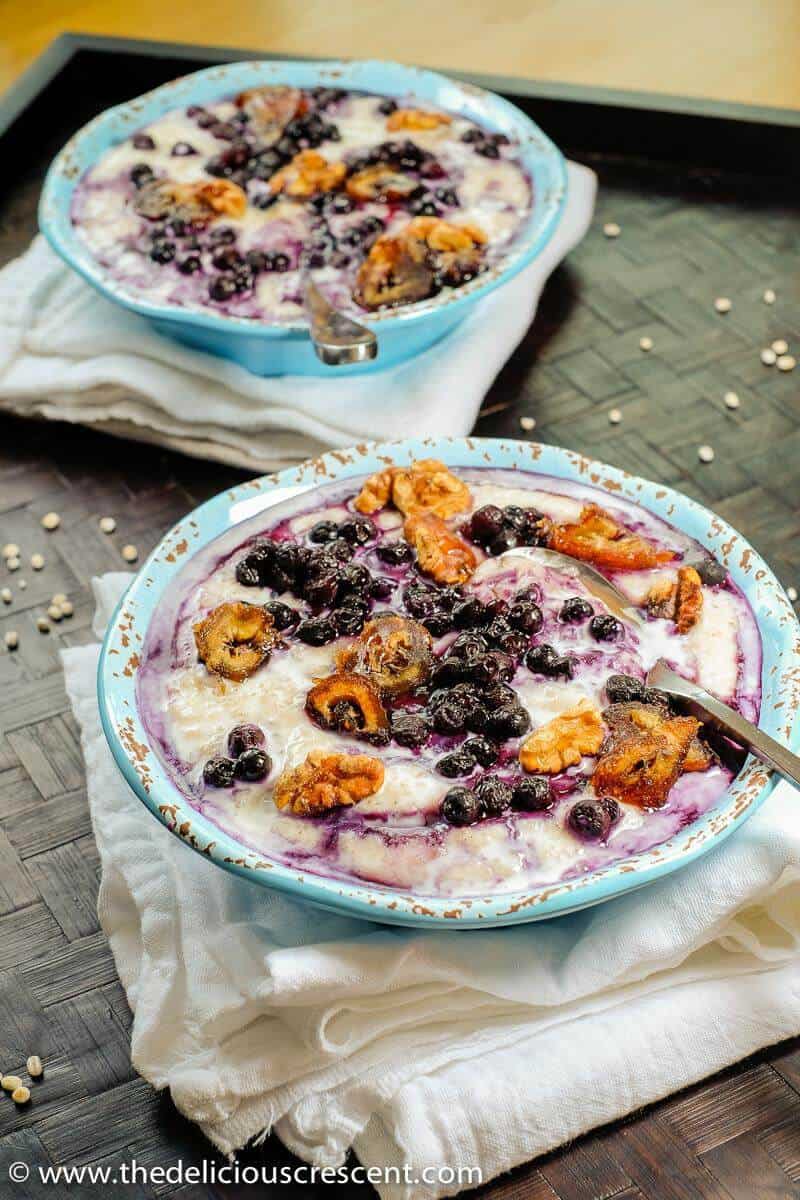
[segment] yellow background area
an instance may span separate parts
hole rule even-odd
[[[70,31],[200,43],[303,55],[389,58],[432,66],[627,89],[662,92],[789,107],[800,106],[800,0],[446,0],[373,0],[372,4],[347,0],[225,0],[76,0],[0,0],[0,90],[4,90],[60,32]]]

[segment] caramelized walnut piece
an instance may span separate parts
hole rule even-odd
[[[194,625],[194,635],[199,657],[209,671],[239,683],[247,678],[263,663],[268,660],[272,649],[279,639],[272,617],[264,608],[241,601],[221,603],[201,621]]]
[[[354,506],[356,510],[364,514],[373,514],[389,504],[391,496],[394,468],[388,468],[370,476],[365,482],[354,501]]]
[[[384,779],[384,767],[380,761],[367,755],[358,754],[354,755],[312,750],[301,765],[284,772],[278,780],[273,795],[274,802],[279,809],[288,809],[298,816],[318,816],[337,808],[353,805],[379,791]]]
[[[430,512],[441,518],[447,518],[468,509],[471,504],[471,493],[466,483],[451,472],[443,462],[433,459],[414,461],[409,467],[395,469],[392,481],[392,499],[395,506],[407,516],[422,511]]]
[[[389,721],[378,691],[366,677],[350,672],[341,672],[317,681],[307,694],[306,709],[309,716],[323,728],[347,734],[380,745],[385,745],[389,739]]]
[[[611,734],[596,765],[592,781],[595,793],[643,808],[660,808],[666,802],[669,792],[682,770],[690,748],[698,732],[699,722],[693,717],[667,717],[657,706],[633,704],[629,705],[613,705],[604,715],[611,729]]]
[[[235,97],[235,104],[250,117],[249,126],[258,137],[261,144],[270,145],[280,137],[285,127],[291,120],[307,111],[308,102],[299,89],[285,85],[255,87],[244,90]]]
[[[527,737],[520,748],[519,761],[524,770],[529,773],[557,774],[569,766],[578,764],[584,756],[596,755],[602,746],[604,734],[600,711],[589,701],[583,700],[541,726]]]
[[[589,504],[583,508],[578,522],[554,526],[550,540],[550,548],[575,558],[612,570],[635,570],[653,568],[675,558],[674,552],[660,549],[643,537],[628,531],[597,505]]]
[[[359,268],[353,295],[357,303],[369,310],[393,307],[426,299],[438,290],[434,271],[420,258],[413,255],[414,244],[402,238],[383,236],[375,242]]]
[[[422,511],[408,516],[404,524],[404,537],[416,550],[418,568],[440,584],[464,584],[472,575],[477,565],[477,559],[470,546],[450,530],[444,521],[434,513]]]
[[[678,633],[683,634],[689,631],[698,621],[702,612],[703,598],[702,580],[696,569],[690,566],[679,568],[676,579],[668,578],[657,583],[649,591],[645,601],[645,607],[649,615],[674,621]]]
[[[386,164],[379,163],[365,168],[349,177],[345,186],[347,192],[352,198],[362,201],[401,201],[407,199],[419,186],[418,180],[397,170]]]
[[[434,112],[411,108],[398,108],[387,118],[386,127],[388,131],[408,130],[427,131],[435,129],[442,125],[448,125],[452,123],[452,118],[444,113]]]
[[[390,502],[406,515],[427,511],[443,518],[452,516],[469,508],[471,504],[471,494],[466,483],[451,472],[444,462],[433,459],[416,460],[407,468],[390,467],[369,477],[353,503],[358,511],[371,515]]]
[[[288,196],[304,198],[332,190],[340,185],[346,174],[346,165],[341,162],[329,162],[323,155],[313,150],[302,150],[293,157],[291,161],[272,176],[269,182],[270,190],[274,193],[282,193]]]
[[[427,629],[416,621],[394,614],[383,614],[368,622],[357,639],[337,655],[337,665],[340,670],[364,676],[385,695],[395,696],[409,691],[425,682],[430,674],[432,663],[432,639]]]
[[[148,219],[178,218],[196,224],[205,224],[222,214],[237,218],[244,214],[247,204],[246,193],[236,184],[227,180],[208,180],[189,183],[180,183],[170,180],[152,180],[138,191],[132,204],[138,214]]]

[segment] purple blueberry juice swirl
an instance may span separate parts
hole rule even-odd
[[[560,479],[492,470],[457,470],[470,491],[463,510],[445,519],[447,530],[468,546],[476,566],[465,583],[447,584],[433,580],[421,547],[404,536],[412,528],[391,502],[367,515],[353,506],[362,480],[325,486],[254,515],[195,555],[166,594],[149,628],[137,687],[143,723],[177,786],[208,819],[266,858],[336,878],[369,882],[426,895],[485,895],[531,888],[574,877],[658,845],[707,812],[725,792],[734,770],[701,741],[687,742],[664,803],[644,804],[621,794],[598,794],[592,781],[598,764],[617,748],[619,715],[641,710],[671,736],[682,723],[643,682],[647,669],[660,656],[755,720],[759,712],[761,653],[756,623],[746,600],[724,571],[690,538],[636,505]],[[583,585],[572,569],[545,565],[536,552],[546,529],[568,529],[593,505],[664,558],[654,567],[613,571],[613,580],[639,605],[663,588],[685,563],[701,563],[702,604],[690,628],[678,633],[677,618],[649,613],[642,625],[619,621]],[[382,770],[382,782],[362,798],[311,814],[278,805],[283,781],[311,755],[368,755]],[[270,645],[261,664],[241,681],[223,677],[198,658],[196,628],[222,607],[245,603],[269,614]],[[371,628],[395,628],[417,630],[396,685],[383,679],[374,722],[358,688],[374,667],[358,654]],[[550,762],[540,732],[571,718],[568,752]],[[329,708],[308,707],[313,690],[333,678]]]
[[[510,139],[443,111],[421,106],[413,97],[388,98],[338,89],[267,87],[220,99],[217,103],[171,111],[104,153],[75,189],[71,218],[81,238],[115,283],[137,298],[272,323],[303,321],[302,274],[306,268],[336,306],[357,313],[405,305],[460,287],[506,255],[532,203],[531,182]]]

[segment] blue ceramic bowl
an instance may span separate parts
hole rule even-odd
[[[796,750],[800,742],[800,725],[791,726],[800,700],[800,650],[797,620],[780,584],[746,540],[718,517],[679,493],[556,447],[499,440],[446,438],[404,441],[338,451],[299,466],[239,486],[212,499],[185,518],[168,533],[138,573],[110,624],[100,658],[98,681],[100,708],[106,737],[122,774],[147,808],[173,832],[218,865],[261,884],[335,911],[384,922],[444,929],[499,926],[551,917],[616,897],[658,879],[711,850],[762,804],[774,786],[774,778],[751,757],[723,797],[708,813],[667,842],[614,865],[538,890],[503,894],[496,897],[450,897],[439,899],[331,879],[267,861],[222,831],[191,806],[164,769],[136,710],[136,674],[147,627],[164,591],[195,552],[237,524],[294,495],[313,490],[322,483],[358,476],[420,458],[436,457],[455,467],[498,467],[592,484],[614,497],[626,496],[695,538],[725,564],[751,604],[759,626],[763,648],[761,727]]]
[[[58,254],[106,297],[147,318],[157,330],[190,346],[232,360],[259,375],[293,374],[324,375],[373,371],[403,361],[423,351],[454,328],[482,296],[511,279],[543,249],[557,225],[566,197],[567,174],[563,156],[542,131],[516,107],[499,96],[431,72],[383,62],[263,62],[229,64],[188,75],[102,113],[71,138],[52,164],[46,178],[39,207],[39,227]],[[272,83],[288,83],[303,87],[327,84],[392,96],[412,95],[448,111],[459,114],[520,142],[520,159],[531,177],[534,195],[533,207],[507,254],[494,267],[457,291],[394,311],[362,315],[362,321],[375,328],[379,343],[379,359],[359,366],[330,368],[317,360],[305,323],[274,325],[138,299],[112,280],[77,236],[70,219],[71,199],[78,181],[106,150],[129,137],[134,130],[177,107],[213,102],[249,87]]]

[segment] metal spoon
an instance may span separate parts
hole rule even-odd
[[[750,751],[761,761],[800,788],[800,758],[702,687],[685,679],[672,670],[662,658],[648,671],[647,684],[679,700],[696,717]],[[644,621],[629,598],[591,565],[558,552],[542,548],[526,548],[524,554],[562,570],[567,569],[581,580],[588,591],[594,595],[615,615],[637,625],[643,625]],[[521,551],[510,551],[510,555]]]
[[[377,358],[378,344],[375,334],[370,330],[339,311],[328,301],[307,273],[304,279],[304,297],[310,323],[310,333],[318,359],[329,365],[334,366],[364,362]]]

